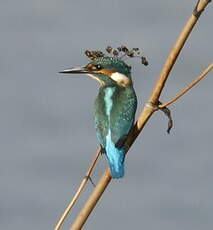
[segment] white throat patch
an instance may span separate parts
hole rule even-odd
[[[96,77],[92,74],[85,74],[96,80],[100,83],[101,86],[104,86],[104,82],[100,80],[100,79]]]
[[[131,80],[126,76],[125,75],[118,72],[116,72],[112,74],[111,77],[113,80],[117,82],[117,84],[122,86],[125,87],[131,84]]]

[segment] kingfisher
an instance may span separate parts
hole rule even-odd
[[[134,125],[135,115],[137,107],[137,99],[135,91],[133,87],[133,83],[131,75],[131,67],[127,65],[124,61],[119,58],[102,56],[104,57],[95,57],[90,63],[85,66],[76,68],[67,69],[60,72],[66,74],[85,74],[98,81],[100,85],[98,95],[95,101],[95,111],[94,115],[97,138],[104,154],[106,154],[112,178],[122,178],[124,175],[124,162],[126,153],[125,146],[125,142],[132,126]]]

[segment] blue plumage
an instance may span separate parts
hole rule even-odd
[[[134,119],[137,106],[137,100],[131,77],[131,67],[127,65],[120,59],[112,57],[97,57],[84,67],[65,70],[61,73],[84,73],[97,80],[100,84],[99,94],[98,95],[95,102],[95,124],[97,137],[103,151],[106,155],[109,163],[112,178],[120,178],[124,176],[124,172],[125,148],[124,144],[130,130],[134,123]]]
[[[120,178],[124,176],[124,165],[125,151],[124,147],[117,148],[113,142],[111,138],[111,132],[109,129],[109,132],[106,138],[106,145],[105,149],[109,164],[111,172],[112,177],[115,178]]]
[[[131,128],[134,123],[134,118],[137,105],[137,101],[135,93],[133,87],[125,87],[127,88],[116,86],[112,86],[101,88],[95,102],[95,120],[97,137],[107,157],[110,166],[111,174],[113,178],[120,178],[124,176],[124,161],[126,152],[125,151],[124,143],[129,132]]]

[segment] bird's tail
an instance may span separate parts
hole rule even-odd
[[[106,153],[108,160],[110,168],[112,178],[120,178],[124,176],[124,167],[125,151],[124,147],[118,148],[117,149],[112,141],[108,141],[107,145],[106,146]]]

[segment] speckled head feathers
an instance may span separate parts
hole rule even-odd
[[[120,59],[113,57],[98,57],[94,59],[87,65],[99,66],[100,69],[104,69],[107,70],[121,73],[127,76],[130,76],[131,72],[131,67],[126,64],[125,62]]]

